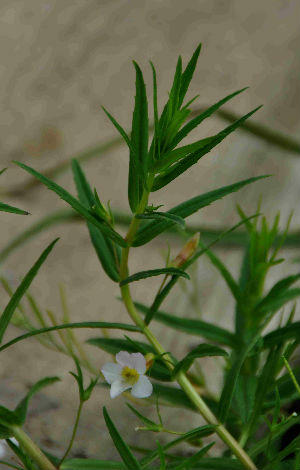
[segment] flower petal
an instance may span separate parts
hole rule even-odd
[[[133,368],[132,367],[131,354],[126,351],[120,351],[120,352],[116,354],[116,359],[117,363],[124,367],[125,366]]]
[[[151,383],[147,377],[141,374],[137,382],[133,387],[131,393],[134,397],[139,398],[144,398],[148,397],[152,394],[153,388],[152,384]]]
[[[115,398],[116,397],[131,387],[131,385],[120,379],[118,379],[114,381],[111,386],[110,393],[111,398]]]
[[[106,363],[101,370],[104,376],[106,381],[110,384],[119,379],[120,379],[121,375],[122,368],[121,365],[113,363]]]
[[[133,366],[134,369],[140,374],[144,374],[146,371],[146,362],[145,358],[142,354],[138,352],[139,353],[132,353],[131,355],[131,359]]]

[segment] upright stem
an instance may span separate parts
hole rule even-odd
[[[43,470],[56,470],[56,468],[50,461],[43,453],[39,448],[24,431],[21,427],[17,426],[11,426],[10,429],[12,430],[13,434],[16,439],[26,452],[39,466]]]
[[[218,420],[197,392],[183,371],[177,375],[177,381],[186,394],[206,421],[208,423],[216,426],[216,432],[219,436],[228,446],[234,454],[248,470],[256,470],[256,466],[234,438]],[[124,303],[129,314],[135,324],[141,328],[144,334],[171,372],[174,368],[172,359],[159,342],[150,329],[145,323],[137,311],[132,299],[130,289],[128,284],[121,287],[121,292]],[[123,248],[120,269],[120,276],[121,280],[128,276],[128,260],[130,247]],[[126,239],[130,245],[133,239],[139,224],[139,220],[134,218],[130,226]],[[143,213],[148,198],[146,196],[141,203],[139,208]]]
[[[77,413],[75,423],[73,429],[71,438],[68,446],[65,452],[65,453],[60,461],[59,466],[60,467],[66,458],[70,451],[73,445],[74,440],[77,432],[79,422],[82,409],[83,405],[83,401],[80,400],[80,402]]]

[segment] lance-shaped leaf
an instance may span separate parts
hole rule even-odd
[[[154,167],[154,171],[157,173],[163,172],[168,169],[171,165],[175,163],[179,160],[184,158],[203,148],[207,146],[207,145],[215,140],[215,136],[211,136],[213,137],[208,137],[200,140],[194,143],[183,146],[169,152],[165,153],[162,159],[158,161]]]
[[[295,275],[289,276],[276,283],[266,296],[254,307],[256,315],[263,315],[269,312],[274,312],[281,308],[284,304],[300,295],[300,288],[288,289],[292,284],[299,280],[300,275]]]
[[[147,220],[154,219],[158,220],[165,219],[170,220],[176,224],[177,224],[184,228],[185,226],[185,220],[180,217],[174,214],[173,214],[166,212],[159,212],[155,211],[157,212],[152,212],[141,214],[137,214],[135,217],[138,219],[143,219]]]
[[[299,335],[300,327],[300,321],[298,321],[277,329],[267,334],[263,338],[263,348],[270,348],[284,342],[294,339],[300,342],[300,333]]]
[[[180,372],[187,372],[193,363],[195,359],[204,357],[215,356],[228,356],[226,351],[216,346],[204,343],[199,345],[195,348],[180,361],[176,365],[173,371],[173,378]]]
[[[138,64],[134,62],[134,66],[136,71],[136,89],[135,104],[132,121],[131,144],[133,150],[130,151],[129,173],[128,182],[128,195],[130,207],[133,213],[135,212],[141,199],[146,180],[147,170],[148,138],[148,108],[146,90],[142,72]]]
[[[255,177],[240,181],[231,185],[225,186],[195,197],[182,203],[168,211],[170,213],[178,216],[184,219],[196,212],[200,209],[209,205],[213,202],[222,198],[227,195],[239,190],[245,186],[268,176],[269,175],[263,175],[261,176]],[[139,246],[143,245],[174,225],[174,222],[170,221],[154,221],[146,223],[139,229],[133,242],[133,246]]]
[[[19,209],[13,206],[11,206],[7,204],[0,202],[0,211],[11,213],[13,213],[23,215],[29,215],[29,212]]]
[[[146,425],[147,429],[155,432],[159,432],[160,431],[162,426],[159,424],[157,424],[153,421],[149,419],[143,415],[131,405],[128,403],[126,403],[130,410]]]
[[[168,327],[176,329],[195,336],[200,336],[209,340],[231,347],[236,347],[238,342],[234,334],[227,330],[210,323],[200,320],[183,318],[183,315],[175,316],[162,311],[157,311],[154,318],[155,320],[168,326]],[[145,315],[149,312],[149,308],[143,304],[135,301],[135,305],[140,312]]]
[[[179,108],[181,106],[192,79],[197,63],[199,56],[201,48],[201,42],[196,49],[186,67],[181,76],[181,80],[179,93],[178,104]]]
[[[121,246],[126,247],[127,245],[126,241],[115,231],[111,228],[106,225],[95,216],[83,205],[67,191],[63,188],[48,178],[43,175],[32,168],[20,162],[15,161],[15,163],[26,171],[31,174],[39,180],[46,186],[57,194],[73,208],[77,212],[85,219],[90,222],[98,228],[102,232]]]
[[[170,268],[163,268],[144,271],[139,272],[132,275],[121,281],[120,284],[121,287],[129,283],[141,280],[141,279],[145,279],[149,277],[157,276],[163,274],[167,274],[184,277],[184,278],[189,279],[190,279],[190,277],[186,272],[181,270],[182,269],[168,267]]]
[[[44,262],[48,256],[58,239],[56,239],[46,248],[33,266],[28,272],[23,279],[21,283],[12,296],[3,313],[0,319],[0,344],[2,343],[3,336],[14,313],[21,299],[29,287],[41,266]]]
[[[219,257],[210,250],[206,249],[205,253],[213,264],[219,271],[230,290],[235,299],[238,304],[242,304],[242,293],[237,282],[234,279],[229,271]],[[205,248],[204,244],[202,244],[199,240],[199,244],[204,248]]]
[[[114,243],[108,236],[103,233],[90,222],[87,220],[87,224],[91,239],[99,260],[106,274],[115,282],[119,282],[119,275],[117,263],[119,263],[119,246]],[[96,202],[94,195],[77,160],[73,159],[72,162],[72,168],[79,199],[82,204],[88,209],[92,209]]]
[[[35,384],[31,388],[25,397],[18,405],[15,410],[15,412],[18,417],[19,422],[15,424],[22,425],[25,423],[29,401],[33,395],[37,393],[38,391],[47,386],[57,382],[61,379],[57,377],[47,377],[43,379],[42,379]]]
[[[9,427],[14,425],[18,425],[20,424],[18,415],[15,412],[8,409],[6,407],[0,406],[0,424],[7,430],[6,426]],[[4,431],[5,432],[3,428],[2,431]],[[10,431],[5,431],[8,432]]]
[[[243,346],[237,351],[233,351],[230,361],[232,365],[226,376],[225,382],[219,402],[218,411],[218,416],[221,422],[225,422],[231,407],[232,401],[236,387],[238,378],[240,374],[241,369],[245,360],[259,338],[259,332],[254,334],[247,344]]]
[[[68,323],[51,327],[48,327],[28,332],[28,333],[19,336],[6,343],[0,347],[0,352],[6,349],[12,345],[18,343],[18,342],[34,336],[57,330],[72,328],[93,328],[97,329],[101,328],[108,329],[118,329],[126,331],[137,332],[141,332],[140,328],[134,325],[125,324],[121,323],[105,322],[80,322],[76,323]]]
[[[123,470],[127,468],[122,462],[119,462],[110,460],[88,459],[71,459],[62,463],[60,467],[61,470]]]
[[[111,419],[105,407],[103,407],[103,414],[107,428],[116,448],[118,451],[124,463],[129,470],[140,470],[142,468],[128,446],[125,442],[117,429]]]
[[[247,221],[258,216],[255,214],[233,226],[227,230],[220,232],[217,238],[216,238],[207,246],[205,248],[199,249],[188,259],[182,264],[181,269],[185,270],[192,264],[210,248],[217,243],[218,243],[225,237],[242,225]],[[147,314],[145,321],[146,324],[150,324],[149,323],[161,305],[164,300],[170,292],[172,288],[177,284],[178,278],[172,277],[166,284],[157,294]],[[200,230],[201,236],[203,236],[203,232]]]
[[[165,451],[171,448],[175,447],[181,443],[186,441],[186,442],[204,438],[214,433],[215,431],[215,426],[211,425],[206,425],[199,427],[195,428],[183,434],[179,437],[161,447]],[[158,454],[160,453],[156,450],[144,457],[141,461],[143,468],[157,458]],[[180,391],[182,390],[177,390]],[[214,467],[217,468],[219,467]]]
[[[204,120],[209,117],[215,112],[224,104],[228,101],[241,93],[249,87],[244,88],[239,90],[227,96],[215,104],[211,106],[202,113],[194,118],[185,125],[178,133],[173,141],[171,145],[171,149],[175,148],[178,144],[184,138]],[[234,120],[236,123],[239,119]]]
[[[162,188],[168,184],[188,169],[193,165],[198,162],[201,157],[208,153],[223,140],[230,134],[240,126],[246,120],[259,109],[262,107],[259,106],[225,129],[216,135],[214,139],[203,148],[189,155],[181,160],[177,163],[171,166],[168,172],[166,172],[162,175],[156,177],[153,184],[151,191],[156,191]]]
[[[127,144],[130,151],[133,152],[134,150],[130,140],[126,132],[122,127],[110,113],[102,106],[102,108],[106,114],[118,131],[123,138],[126,143]]]
[[[175,470],[184,470],[193,469],[195,468],[195,464],[199,465],[200,464],[201,466],[201,460],[200,463],[198,462],[210,449],[210,448],[216,443],[212,442],[201,449],[192,456],[183,460],[180,464],[180,465],[175,468]]]

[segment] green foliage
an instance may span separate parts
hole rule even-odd
[[[185,272],[180,269],[176,268],[169,267],[167,268],[163,268],[144,271],[136,273],[124,279],[120,282],[120,286],[123,286],[129,283],[141,280],[141,279],[145,279],[149,277],[157,276],[163,274],[167,274],[184,277],[184,278],[189,279],[189,275]]]
[[[128,470],[138,470],[142,468],[139,463],[130,450],[130,449],[121,436],[119,432],[112,421],[105,407],[103,407],[103,414],[107,428],[113,441],[115,446]]]
[[[185,356],[181,361],[177,363],[173,371],[174,378],[181,371],[186,373],[192,365],[195,359],[204,357],[213,356],[227,356],[228,354],[222,349],[218,347],[211,345],[202,343]]]
[[[75,379],[78,385],[80,401],[82,403],[86,401],[90,398],[92,392],[98,381],[98,378],[90,380],[90,385],[89,383],[88,387],[84,388],[83,376],[80,364],[77,358],[75,357],[74,356],[75,365],[76,363],[77,374],[73,373],[75,372],[70,372],[70,373]]]
[[[0,319],[0,344],[1,344],[4,334],[15,311],[21,299],[26,292],[41,266],[44,262],[54,246],[58,239],[56,239],[45,249],[39,258],[33,266],[28,272],[23,279],[21,283],[11,298],[2,315]]]
[[[106,235],[121,246],[127,246],[126,242],[125,242],[121,236],[110,227],[106,225],[95,215],[90,211],[75,198],[63,188],[43,175],[32,168],[20,162],[14,162],[26,171],[34,176],[38,179],[51,190],[60,196],[60,198],[67,202],[71,207],[87,221],[91,223]]]
[[[238,128],[252,128],[248,120],[259,107],[243,116],[226,118],[231,124],[216,134],[193,141],[179,147],[180,143],[207,118],[220,111],[223,105],[242,92],[245,88],[230,94],[205,110],[191,116],[190,106],[198,96],[185,102],[185,98],[196,67],[201,48],[199,44],[185,68],[179,56],[167,102],[159,115],[157,73],[152,63],[154,127],[152,141],[149,141],[148,99],[142,70],[135,61],[136,87],[131,133],[127,132],[104,107],[104,111],[129,148],[128,200],[133,216],[118,214],[102,203],[96,189],[92,189],[79,163],[97,154],[94,148],[71,161],[78,199],[56,183],[47,176],[22,163],[17,164],[69,204],[73,210],[46,217],[8,244],[0,256],[2,260],[17,246],[51,224],[80,217],[86,222],[93,247],[105,273],[120,287],[124,304],[133,323],[107,322],[71,322],[63,294],[62,299],[63,320],[59,323],[52,312],[48,311],[53,326],[49,326],[33,296],[28,293],[28,288],[56,242],[49,245],[26,275],[14,293],[6,281],[1,282],[11,298],[0,319],[0,343],[9,324],[18,307],[21,316],[18,325],[27,331],[2,345],[0,351],[35,335],[47,346],[73,358],[77,372],[70,372],[78,385],[79,405],[69,446],[61,459],[40,450],[22,430],[31,397],[42,388],[57,381],[58,377],[46,377],[35,384],[13,412],[0,404],[0,438],[5,438],[25,469],[34,470],[40,468],[83,469],[87,470],[106,469],[180,470],[249,469],[276,470],[298,468],[300,461],[299,442],[294,437],[285,445],[283,439],[300,421],[291,405],[299,396],[299,366],[294,365],[294,354],[300,343],[299,321],[295,319],[295,304],[289,312],[287,305],[299,296],[299,274],[290,274],[275,282],[269,276],[269,271],[284,261],[278,254],[288,235],[290,218],[283,233],[279,233],[279,214],[271,225],[258,213],[248,218],[241,207],[237,207],[241,222],[223,231],[203,230],[204,234],[209,233],[211,243],[196,240],[188,254],[182,249],[183,262],[170,261],[170,250],[164,267],[130,274],[128,264],[130,249],[143,246],[164,232],[176,229],[184,238],[197,231],[185,226],[185,219],[210,204],[267,176],[257,176],[198,195],[164,212],[157,210],[165,204],[153,205],[149,200],[151,193],[166,186],[195,164]],[[141,449],[127,444],[104,406],[103,413],[105,424],[122,461],[95,459],[67,459],[75,438],[83,403],[89,399],[98,382],[100,371],[91,364],[84,348],[72,330],[81,328],[100,329],[104,337],[89,338],[86,342],[114,356],[121,351],[145,355],[144,372],[148,378],[135,370],[137,380],[153,380],[153,394],[127,406],[142,423],[138,430],[160,433],[176,434],[176,438],[163,443],[159,438],[154,447]],[[201,257],[205,253],[224,280],[235,303],[234,331],[192,316],[191,312],[163,312],[160,306],[181,277],[190,279],[187,269]],[[211,247],[243,224],[247,231],[235,234],[244,251],[239,280]],[[163,338],[166,328],[175,329],[178,335],[184,333],[197,337],[197,346],[190,345],[188,354],[179,361],[162,346],[149,326],[151,319],[163,326],[157,329],[159,336]],[[162,420],[161,406],[167,406],[202,415],[208,424],[185,432],[166,428]],[[129,283],[164,274],[161,285],[150,306],[134,301]],[[222,356],[218,363],[223,373],[223,384],[219,394],[213,395],[207,385],[200,360],[190,369],[196,358]],[[206,455],[215,442],[203,445],[202,439],[216,433],[224,442],[227,448],[220,457]],[[143,334],[148,342],[126,338],[111,338],[106,331],[111,329]],[[138,406],[156,404],[158,422],[148,418]],[[21,301],[25,294],[38,327],[28,317]],[[129,225],[128,233],[123,237],[115,229],[115,222]],[[0,203],[0,211],[28,214],[22,210]],[[168,452],[184,442],[194,450],[187,455],[180,450]],[[127,379],[119,365],[110,368],[118,371],[115,381]],[[294,148],[295,144],[273,137],[277,145]],[[83,367],[93,376],[85,387]],[[51,332],[58,332],[63,346],[54,341]],[[139,461],[132,451],[144,452]],[[15,436],[20,444],[19,448],[9,438]],[[276,326],[265,332],[272,319]],[[282,319],[278,322],[275,317],[280,310]],[[204,339],[215,344],[206,344]]]
[[[266,177],[267,176],[256,177],[247,179],[231,185],[225,186],[216,190],[195,197],[178,205],[168,211],[169,213],[182,218],[185,219],[199,210],[209,205],[213,202],[222,198],[225,196],[241,189],[245,186]],[[165,221],[158,221],[145,223],[138,231],[136,236],[133,242],[133,246],[140,246],[147,243],[164,231],[174,225],[174,221]]]
[[[119,270],[120,257],[119,246],[107,235],[96,228],[91,222],[87,221],[87,224],[91,240],[95,250],[105,272],[114,281],[118,283],[120,279],[118,270]],[[88,209],[92,210],[98,207],[98,216],[100,210],[104,216],[103,223],[110,227],[109,214],[108,215],[100,202],[95,197],[91,189],[79,164],[76,160],[72,160],[72,166],[73,174],[78,193],[79,201]]]

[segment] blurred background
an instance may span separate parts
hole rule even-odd
[[[136,60],[143,69],[151,104],[152,90],[150,59],[157,67],[159,107],[160,111],[166,101],[179,53],[185,65],[198,44],[202,41],[202,51],[188,97],[201,94],[194,109],[213,104],[228,94],[246,86],[251,87],[226,105],[223,109],[241,116],[259,105],[265,105],[251,118],[251,123],[266,127],[280,139],[283,133],[291,138],[280,146],[245,130],[236,131],[196,165],[161,191],[154,193],[151,202],[164,205],[164,210],[201,193],[256,175],[272,174],[268,180],[256,183],[197,213],[189,221],[204,228],[221,228],[239,222],[234,205],[238,202],[249,215],[255,213],[260,194],[262,194],[262,210],[271,222],[279,209],[283,229],[291,210],[296,210],[290,226],[294,232],[299,228],[298,197],[298,156],[297,148],[299,117],[299,3],[295,0],[253,0],[249,2],[238,0],[151,0],[94,0],[76,1],[2,0],[0,4],[1,103],[0,130],[1,168],[9,168],[0,179],[0,200],[31,212],[29,217],[1,213],[0,249],[41,218],[67,206],[45,187],[31,185],[29,176],[12,164],[12,160],[22,161],[42,172],[62,167],[63,171],[53,173],[54,180],[75,194],[67,159],[119,137],[101,109],[103,104],[126,129],[130,129],[134,98],[134,71],[132,60]],[[5,256],[1,264],[1,274],[16,284],[51,240],[59,236],[60,240],[34,282],[30,291],[43,309],[51,309],[61,318],[59,287],[62,282],[65,287],[72,321],[93,320],[127,321],[126,313],[118,300],[118,287],[105,276],[89,242],[88,231],[82,222],[78,221],[52,226]],[[73,379],[67,372],[75,367],[69,358],[47,350],[32,339],[15,346],[1,354],[0,377],[1,405],[14,406],[32,384],[46,375],[60,375],[63,381],[41,393],[34,399],[26,427],[31,436],[51,452],[61,454],[69,438],[77,407],[77,393]],[[229,328],[232,323],[233,304],[221,277],[203,256],[194,270],[192,283],[178,286],[162,308],[174,314],[213,321]],[[136,420],[125,406],[125,399],[121,397],[111,402],[108,391],[98,388],[86,406],[72,455],[107,458],[114,454],[102,415],[102,406],[107,405],[121,432],[138,445],[157,437],[135,432]],[[128,213],[127,190],[128,152],[124,146],[115,144],[85,160],[84,167],[91,184],[96,187],[102,201],[110,200],[112,209]],[[131,256],[131,272],[162,266],[167,250],[167,237],[159,237],[147,249],[139,248]],[[155,324],[154,329],[167,348],[182,357],[198,339],[188,336],[179,340],[177,333]],[[215,133],[227,125],[226,116],[217,114],[204,122],[192,136],[198,139]],[[150,303],[159,283],[157,279],[135,283],[133,290],[136,299]],[[289,249],[284,251],[288,261],[272,272],[270,284],[284,274],[296,272],[297,250]],[[218,250],[233,274],[237,277],[242,252],[238,247]],[[220,385],[220,375],[213,359],[203,365],[212,392],[218,392]],[[165,407],[161,413],[169,427],[187,429],[182,417]],[[98,369],[110,356],[88,345],[87,351]],[[171,252],[174,257],[184,242],[171,237]],[[8,296],[1,289],[1,308],[7,304]],[[15,336],[20,332],[12,326],[6,338]],[[98,335],[85,332],[77,335],[84,338]]]

